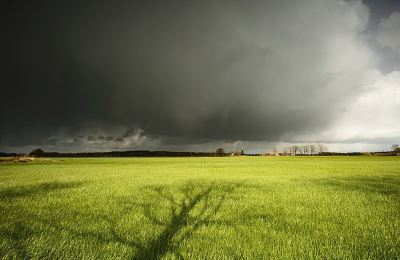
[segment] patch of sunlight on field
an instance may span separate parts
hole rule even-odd
[[[2,259],[223,259],[241,258],[246,259],[335,259],[396,259],[400,258],[400,160],[396,157],[231,157],[223,158],[66,158],[58,162],[28,163],[24,164],[0,164],[0,255]]]

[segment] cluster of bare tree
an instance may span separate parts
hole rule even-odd
[[[313,145],[314,144],[310,145],[306,145],[300,146],[296,145],[287,147],[284,148],[283,153],[286,155],[294,154],[294,155],[298,154],[303,155],[322,155],[327,152],[328,152],[328,148],[325,146],[321,144]]]

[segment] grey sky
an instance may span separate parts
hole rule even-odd
[[[29,151],[39,146],[46,151],[95,151],[147,149],[151,150],[210,151],[222,146],[225,150],[242,149],[251,152],[264,152],[274,146],[282,147],[294,143],[324,143],[333,151],[373,149],[388,150],[392,143],[400,143],[398,112],[400,108],[399,28],[400,6],[393,1],[349,1],[325,0],[281,1],[232,1],[227,2],[207,1],[150,1],[139,3],[121,1],[49,2],[17,4],[10,2],[2,18],[4,40],[2,44],[2,76],[0,151]]]

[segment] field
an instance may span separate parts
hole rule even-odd
[[[224,157],[217,158],[66,158],[56,162],[0,163],[0,259],[400,259],[400,157]]]

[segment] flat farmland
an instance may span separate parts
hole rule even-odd
[[[240,157],[194,158],[64,158],[55,162],[0,163],[0,259],[400,259],[400,157],[344,157]]]

